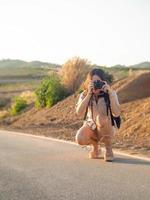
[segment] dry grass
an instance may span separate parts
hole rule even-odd
[[[0,119],[2,119],[8,116],[9,116],[9,111],[5,110],[1,110],[3,111],[0,111]]]
[[[62,70],[61,70],[60,74],[62,78],[62,82],[63,84],[67,89],[70,93],[74,93],[79,87],[85,78],[88,72],[88,68],[90,64],[88,61],[89,60],[78,58],[80,57],[75,57],[71,59],[70,59],[62,66]]]
[[[31,103],[35,102],[36,98],[35,92],[27,91],[23,91],[25,92],[22,92],[19,96],[23,98],[23,99],[27,101],[27,104],[31,104]]]

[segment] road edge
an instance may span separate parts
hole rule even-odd
[[[0,129],[0,133],[2,132],[4,133],[17,135],[30,137],[40,139],[49,140],[59,142],[70,144],[74,145],[79,146],[76,142],[69,141],[61,139],[58,139],[56,138],[43,136],[30,134],[21,132],[17,132],[4,130]],[[122,151],[117,150],[114,148],[113,147],[113,151],[115,154],[129,157],[136,159],[138,159],[150,162],[150,158],[146,157],[142,155],[132,155]],[[101,149],[104,150],[104,148]],[[80,146],[83,147],[85,146]]]

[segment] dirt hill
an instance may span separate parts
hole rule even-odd
[[[136,76],[127,78],[119,81],[114,84],[113,87],[118,93],[120,104],[121,102],[122,116],[122,124],[121,128],[117,134],[114,142],[114,146],[119,147],[139,149],[140,148],[145,148],[150,151],[150,88],[149,90],[150,82],[150,73],[146,73]],[[12,123],[9,121],[6,122],[10,129],[20,130],[28,133],[39,134],[55,137],[62,139],[73,140],[77,130],[81,127],[82,123],[82,119],[76,116],[75,111],[75,104],[77,101],[78,97],[77,95],[73,95],[58,103],[50,109],[43,109],[37,110],[34,108],[32,108],[27,112],[23,114]]]
[[[148,97],[150,97],[150,87],[149,89],[150,83],[150,73],[143,73],[145,74],[138,75],[134,77],[128,78],[126,79],[124,85],[123,83],[119,83],[122,84],[117,90],[117,91],[121,105],[123,103],[125,103]]]

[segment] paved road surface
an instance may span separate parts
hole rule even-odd
[[[0,200],[150,200],[150,162],[117,155],[116,161],[112,163],[107,163],[100,159],[92,160],[88,159],[88,151],[78,146],[61,142],[35,138],[22,135],[13,134],[0,131]]]

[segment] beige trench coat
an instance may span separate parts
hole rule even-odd
[[[98,99],[98,101],[97,103],[93,95],[92,97],[93,109],[93,119],[96,123],[96,119],[99,114],[103,119],[107,119],[104,127],[102,128],[101,129],[101,134],[104,135],[108,135],[113,136],[117,129],[116,126],[112,126],[111,121],[110,111],[107,117],[107,110],[105,101],[103,97]],[[120,115],[120,105],[118,99],[118,97],[115,91],[114,90],[110,93],[109,94],[110,100],[110,104],[113,116],[117,116],[116,117]],[[84,101],[85,97],[84,94],[84,90],[80,95],[78,100],[76,104],[76,113],[84,118],[84,115],[86,111],[86,107],[87,107],[89,101]],[[92,107],[88,106],[87,119],[92,119],[92,113],[91,108]],[[84,121],[83,125],[86,125],[86,121]]]

